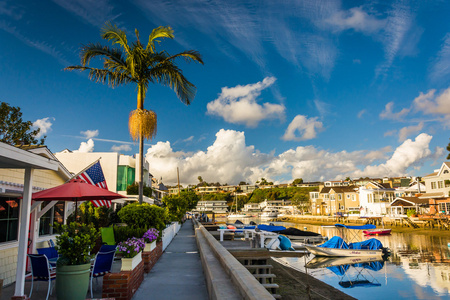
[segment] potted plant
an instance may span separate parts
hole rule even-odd
[[[144,233],[143,237],[145,244],[144,252],[145,251],[149,251],[149,252],[155,249],[156,247],[156,243],[159,236],[159,231],[153,227],[146,232]]]
[[[138,238],[134,237],[119,243],[117,247],[117,251],[122,254],[122,264],[121,271],[130,271],[134,269],[142,260],[142,251],[145,247],[145,243],[143,238]]]
[[[87,225],[73,222],[67,225],[58,225],[56,226],[61,234],[56,237],[57,243],[56,248],[60,256],[57,261],[56,272],[57,279],[56,284],[57,298],[71,300],[85,299],[89,287],[90,265],[92,256],[91,252],[100,234],[98,230],[91,224]]]

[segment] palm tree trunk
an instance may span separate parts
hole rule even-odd
[[[144,166],[143,159],[143,149],[144,143],[142,133],[140,137],[139,148],[139,168],[140,172],[139,185],[139,203],[142,204],[143,202],[143,180],[144,176],[143,171],[143,164]]]
[[[143,155],[144,149],[144,139],[143,134],[141,129],[139,145],[139,168],[140,172],[139,179],[139,203],[142,204],[143,202],[143,182],[144,178],[143,173],[144,159]],[[144,88],[139,84],[138,85],[137,109],[144,109]],[[142,126],[142,124],[139,125]]]

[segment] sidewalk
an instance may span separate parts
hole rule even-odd
[[[144,275],[144,280],[138,290],[133,297],[133,300],[154,299],[203,299],[208,300],[208,295],[205,278],[196,242],[193,224],[191,220],[187,220],[182,226],[180,230],[150,272]]]

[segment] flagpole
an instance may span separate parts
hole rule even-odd
[[[98,162],[99,162],[102,157],[99,158],[95,161],[79,172],[73,176],[64,183],[66,183],[73,179],[74,179],[87,170]]]

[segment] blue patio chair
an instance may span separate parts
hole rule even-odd
[[[113,251],[105,252],[98,252],[95,258],[94,264],[91,271],[90,280],[90,284],[91,298],[93,298],[93,294],[92,285],[93,278],[97,278],[105,275],[111,272],[111,270],[114,259],[115,254],[115,250],[111,250]]]
[[[117,245],[108,245],[104,244],[106,245],[101,245],[101,247],[99,251],[100,252],[107,252],[112,251],[114,250],[115,252]]]
[[[38,248],[36,249],[39,255],[44,255],[48,258],[49,262],[52,266],[56,266],[56,262],[59,256],[59,255],[55,247],[48,247],[44,248]]]
[[[32,294],[34,281],[48,281],[48,290],[46,299],[48,299],[51,292],[52,286],[51,282],[56,278],[55,268],[52,268],[49,263],[47,256],[42,254],[28,254],[31,263],[32,279],[31,288],[29,296],[30,299]]]

